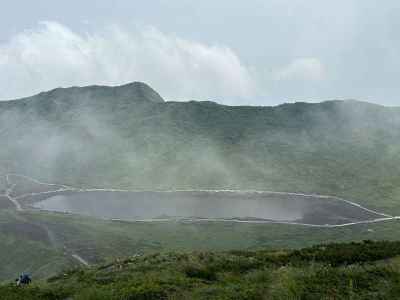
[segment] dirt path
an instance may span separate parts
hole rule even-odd
[[[76,253],[71,255],[74,259],[75,259],[82,264],[86,266],[90,266],[90,265],[87,261],[77,254]]]
[[[7,185],[5,193],[1,195],[9,199],[15,206],[17,211],[21,211],[23,210],[21,205],[20,204],[15,198],[11,196],[16,184],[11,183],[10,179],[8,175],[5,175]]]
[[[89,262],[88,262],[78,254],[73,252],[65,246],[65,244],[59,242],[57,238],[55,233],[49,228],[47,224],[39,223],[41,224],[37,224],[42,227],[47,233],[50,242],[53,248],[58,249],[63,249],[66,256],[70,256],[81,264],[85,266],[90,266]]]
[[[309,227],[322,228],[335,228],[351,226],[355,225],[376,223],[393,220],[400,220],[400,216],[394,216],[392,217],[379,218],[375,219],[355,222],[340,224],[312,224],[296,222],[283,221],[261,220],[250,220],[228,219],[218,219],[206,218],[186,219],[188,220],[182,219],[182,221],[193,222],[193,223],[198,222],[229,222],[238,223],[261,224],[278,224],[293,225]],[[148,219],[144,220],[138,220],[135,222],[162,222],[171,221],[168,219]]]
[[[61,186],[61,189],[45,192],[45,193],[65,191],[68,190],[73,190],[70,187],[63,185],[44,183],[27,176],[15,174],[9,174],[5,175],[7,186],[5,194],[1,195],[6,197],[15,205],[17,212],[23,212],[24,210],[23,206],[17,200],[22,198],[21,196],[17,197],[13,197],[11,196],[14,191],[14,189],[17,184],[12,182],[9,176],[15,176],[27,179],[33,182],[41,185],[54,186]],[[64,248],[65,254],[70,256],[81,264],[85,266],[91,266],[86,260],[76,253],[72,252],[57,240],[56,235],[46,224],[40,222],[36,224],[42,228],[42,229],[46,231],[49,240],[52,247],[56,249]],[[29,195],[42,194],[40,193],[30,193]]]

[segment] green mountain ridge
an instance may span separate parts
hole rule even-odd
[[[40,101],[46,99],[54,100],[58,98],[64,98],[61,100],[66,101],[69,99],[78,102],[85,98],[95,98],[101,96],[106,96],[110,98],[129,98],[138,101],[146,100],[156,102],[164,102],[164,100],[158,93],[145,83],[141,82],[133,82],[118,86],[110,86],[94,85],[81,87],[77,86],[62,88],[56,88],[49,91],[42,92],[36,95],[19,99],[1,101],[4,103],[16,101]]]
[[[391,212],[400,212],[397,202],[400,192],[397,183],[400,179],[400,109],[387,107],[356,101],[331,101],[319,103],[304,103],[284,104],[273,107],[228,106],[210,102],[166,102],[152,89],[144,83],[133,83],[117,87],[94,86],[78,88],[57,89],[19,100],[0,102],[0,137],[5,145],[0,151],[0,173],[15,172],[49,181],[79,186],[148,189],[208,188],[257,189],[328,194],[340,196]]]
[[[0,175],[11,173],[24,174],[44,182],[64,184],[76,187],[88,187],[159,190],[186,189],[250,189],[335,195],[391,215],[400,215],[400,109],[355,101],[337,101],[284,104],[272,107],[228,106],[208,101],[173,102],[164,100],[152,89],[141,82],[117,87],[77,87],[54,90],[18,100],[0,102]],[[99,263],[136,253],[203,250],[299,248],[329,241],[399,240],[399,220],[334,228],[317,228],[278,224],[184,223],[174,222],[158,223],[120,222],[31,210],[16,211],[14,205],[4,194],[10,187],[5,176],[0,176],[0,241],[0,261],[5,262],[0,269],[0,281],[9,279],[24,271],[32,273],[35,278],[47,278],[64,269],[80,263],[71,254],[78,254],[92,264]],[[336,279],[342,271],[337,270],[331,274]],[[297,268],[294,274],[302,274],[302,270]],[[363,270],[356,275],[364,276]]]

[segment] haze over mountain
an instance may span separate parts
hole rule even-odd
[[[159,94],[146,84],[137,82],[117,87],[98,86],[59,88],[30,97],[17,100],[0,102],[0,136],[2,143],[0,154],[0,171],[21,173],[46,180],[79,186],[116,187],[143,189],[167,189],[198,188],[221,189],[264,189],[282,191],[296,191],[340,195],[389,210],[395,206],[394,202],[400,194],[397,184],[400,178],[400,109],[355,101],[331,101],[313,104],[304,103],[284,104],[274,107],[226,106],[211,102],[165,102]],[[384,203],[378,203],[382,197],[386,197]]]
[[[41,299],[119,299],[236,299],[400,299],[400,86],[399,1],[387,0],[384,5],[370,0],[321,1],[317,0],[187,1],[85,1],[16,0],[4,1],[0,26],[0,300]]]

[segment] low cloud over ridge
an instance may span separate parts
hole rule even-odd
[[[233,50],[225,46],[204,44],[164,33],[153,27],[139,30],[127,31],[117,25],[94,33],[78,33],[57,22],[41,22],[37,28],[22,32],[0,46],[0,99],[4,100],[26,96],[60,86],[89,85],[93,84],[116,85],[136,80],[145,81],[158,90],[166,99],[173,100],[193,99],[204,100],[213,100],[217,98],[232,99],[251,97],[255,90],[255,84],[250,71],[240,60]]]
[[[315,81],[322,80],[326,77],[326,73],[325,67],[319,59],[315,58],[299,58],[294,60],[289,64],[277,72],[274,76],[276,80],[302,80]]]

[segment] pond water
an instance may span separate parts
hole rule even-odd
[[[293,222],[320,225],[335,225],[376,219],[382,216],[333,197],[324,197],[289,194],[279,194],[267,192],[199,191],[159,192],[122,192],[92,191],[90,192],[76,192],[56,193],[49,197],[33,204],[35,208],[52,211],[67,212],[109,219],[134,220],[165,219],[213,219],[260,220],[282,222]]]

